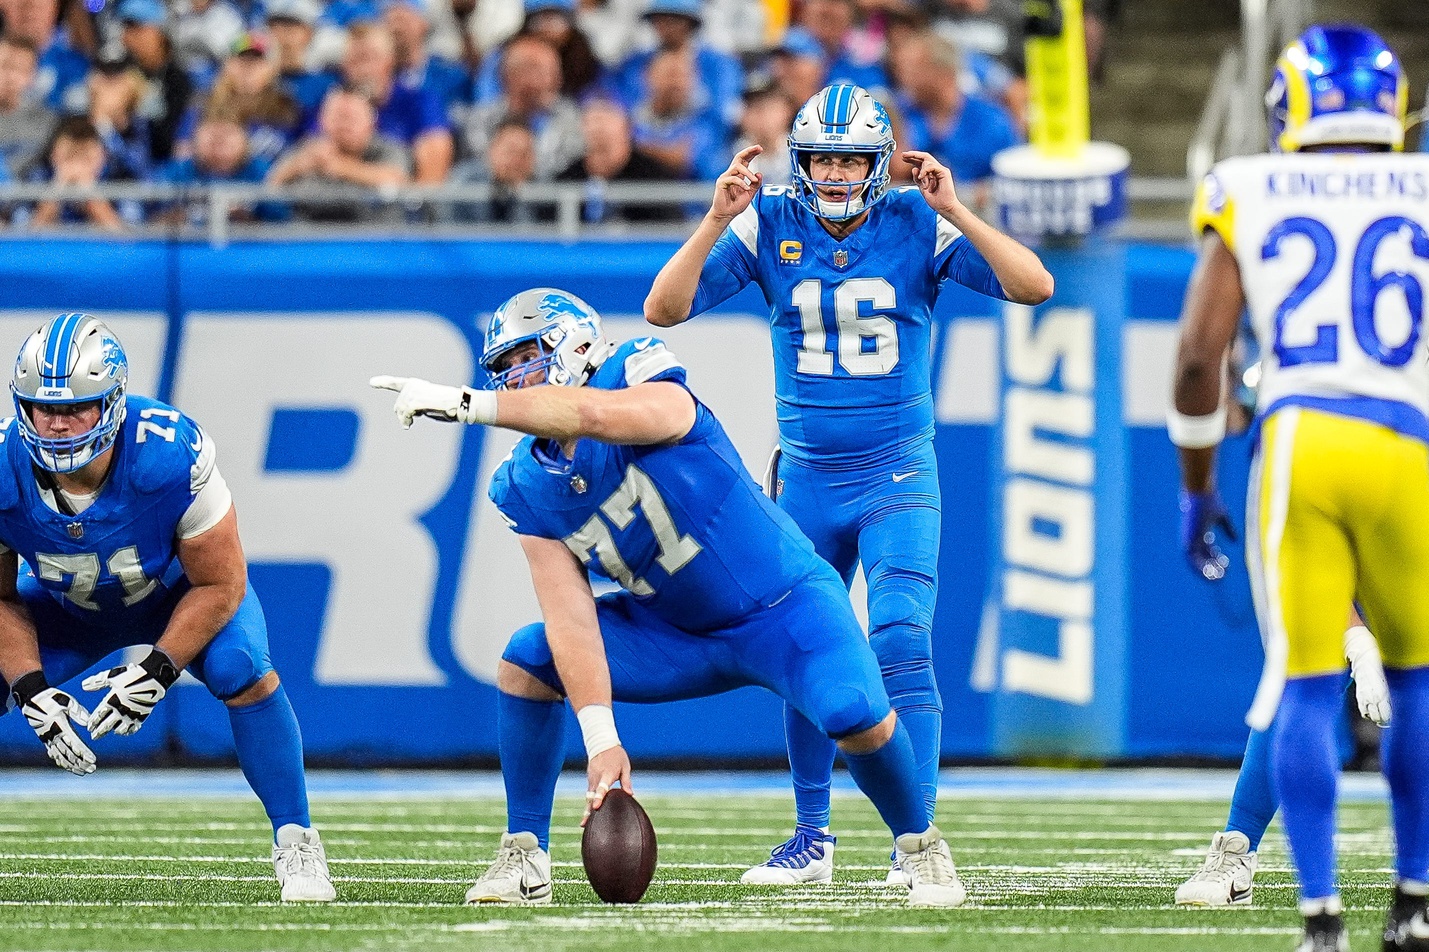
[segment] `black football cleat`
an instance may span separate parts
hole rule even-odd
[[[1294,952],[1349,952],[1348,935],[1341,914],[1321,913],[1305,917],[1304,936]]]
[[[1429,952],[1429,923],[1426,919],[1426,897],[1406,894],[1396,886],[1393,900],[1388,914],[1384,931],[1382,949],[1386,952]]]

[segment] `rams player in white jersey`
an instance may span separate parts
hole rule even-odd
[[[1273,153],[1219,162],[1201,186],[1193,214],[1202,238],[1183,314],[1169,429],[1180,450],[1183,478],[1183,539],[1194,562],[1225,565],[1214,538],[1226,515],[1212,482],[1215,448],[1223,433],[1222,366],[1242,309],[1247,309],[1264,354],[1257,442],[1247,509],[1247,554],[1266,651],[1265,672],[1247,720],[1254,729],[1271,728],[1272,774],[1300,884],[1305,930],[1300,952],[1336,952],[1349,948],[1335,882],[1334,823],[1338,763],[1334,741],[1346,670],[1343,623],[1347,604],[1357,599],[1381,649],[1394,715],[1382,745],[1397,842],[1395,893],[1385,930],[1384,949],[1429,950],[1425,895],[1429,892],[1429,645],[1429,370],[1423,331],[1425,284],[1429,279],[1429,155],[1402,155],[1407,84],[1394,53],[1373,32],[1348,25],[1309,28],[1281,57],[1268,99]]]

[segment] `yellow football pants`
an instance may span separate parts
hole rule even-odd
[[[1386,668],[1429,666],[1429,448],[1422,442],[1364,420],[1290,406],[1265,421],[1249,487],[1247,557],[1266,649],[1266,672],[1248,721],[1258,729],[1269,725],[1285,679],[1334,673],[1345,669],[1343,638],[1349,604],[1358,598],[1368,627],[1377,638]]]

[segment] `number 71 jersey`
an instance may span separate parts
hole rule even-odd
[[[0,544],[18,554],[57,603],[86,626],[127,625],[165,610],[173,603],[166,595],[186,586],[176,548],[180,524],[214,471],[214,449],[196,423],[176,410],[154,400],[132,395],[127,397],[125,418],[115,443],[110,473],[94,501],[78,515],[61,514],[45,502],[35,478],[32,461],[12,417],[0,432]]]
[[[1197,235],[1213,228],[1237,259],[1249,316],[1263,353],[1258,412],[1264,416],[1286,405],[1305,406],[1376,422],[1429,442],[1429,378],[1424,331],[1425,286],[1429,281],[1429,155],[1390,153],[1288,153],[1232,158],[1217,164],[1201,184],[1193,206],[1192,225]]]

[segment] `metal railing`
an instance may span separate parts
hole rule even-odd
[[[217,249],[237,239],[330,238],[530,237],[572,241],[582,238],[683,238],[709,205],[712,185],[698,182],[619,182],[593,187],[585,183],[532,184],[512,192],[485,183],[369,189],[354,186],[276,187],[259,184],[180,185],[161,183],[107,183],[87,188],[41,184],[0,184],[0,222],[15,210],[46,201],[81,202],[97,198],[144,207],[151,220],[127,226],[125,233],[139,237],[168,237],[206,241]],[[1185,238],[1185,212],[1193,193],[1192,184],[1179,177],[1132,177],[1128,193],[1135,213],[1123,230],[1130,238],[1177,241]],[[265,205],[356,209],[369,220],[323,224],[299,219],[278,223],[230,220],[235,211]],[[614,207],[635,205],[673,210],[669,222],[584,221],[584,205],[593,200]],[[497,197],[543,209],[546,220],[511,223],[481,221],[469,212]],[[67,225],[42,229],[24,224],[8,228],[0,223],[0,237],[66,233],[94,234],[100,230],[89,225]],[[157,221],[153,215],[167,208],[184,208],[182,221]]]
[[[1188,178],[1195,184],[1219,158],[1260,152],[1265,148],[1265,114],[1264,97],[1268,84],[1268,67],[1273,58],[1301,32],[1311,17],[1312,0],[1241,0],[1242,35],[1240,49],[1228,49],[1220,61],[1187,153],[1186,165]]]

